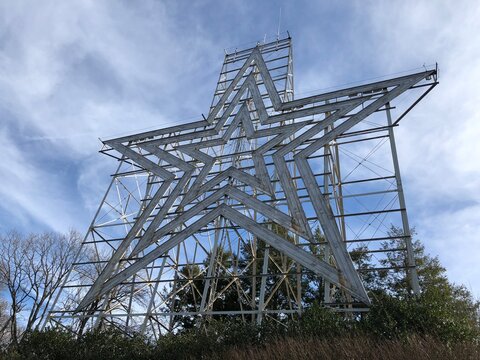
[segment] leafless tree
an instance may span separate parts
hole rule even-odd
[[[0,236],[0,286],[3,286],[8,297],[7,300],[10,306],[9,328],[12,342],[17,342],[19,333],[18,321],[21,314],[25,320],[22,324],[26,332],[38,328],[46,314],[54,295],[67,275],[80,245],[78,233],[72,231],[67,234],[50,233],[36,234],[25,236],[15,232],[11,232],[5,236]]]
[[[23,310],[26,305],[29,290],[27,283],[27,276],[25,270],[27,260],[25,256],[27,245],[24,237],[16,232],[11,232],[0,239],[0,283],[4,288],[9,297],[10,309],[10,317],[8,321],[9,332],[13,343],[17,343],[18,333],[17,318],[19,313]]]
[[[8,343],[11,337],[8,330],[10,329],[9,325],[10,321],[10,317],[8,311],[8,304],[5,300],[1,299],[0,300],[0,348],[5,347],[3,346],[8,345]]]

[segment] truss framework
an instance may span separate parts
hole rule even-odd
[[[376,270],[356,267],[349,254],[355,244],[377,259],[378,268],[386,251],[405,252],[408,263],[406,269],[414,293],[419,291],[393,131],[399,120],[437,84],[436,69],[294,100],[292,47],[290,37],[226,54],[208,117],[200,121],[104,141],[102,152],[117,159],[119,166],[86,236],[79,256],[46,321],[79,331],[104,324],[143,331],[154,336],[188,326],[198,317],[239,316],[245,321],[262,322],[265,317],[280,321],[285,317],[298,315],[306,305],[306,288],[313,286],[326,305],[341,311],[366,311],[370,302],[362,281],[363,273]],[[389,231],[390,224],[402,226],[401,247],[385,250],[379,243],[394,237]],[[399,95],[409,106],[394,119],[391,104]]]

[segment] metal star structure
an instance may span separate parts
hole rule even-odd
[[[200,309],[193,313],[204,314],[214,311],[212,305],[220,295],[215,295],[212,282],[215,277],[212,258],[219,250],[219,232],[224,231],[227,235],[247,233],[287,258],[296,266],[309,272],[346,295],[350,301],[368,307],[370,300],[347,248],[328,188],[319,185],[316,158],[341,137],[358,130],[356,126],[373,114],[389,110],[391,101],[411,89],[427,87],[429,92],[436,84],[436,68],[378,82],[296,99],[278,89],[274,65],[270,58],[276,47],[290,48],[290,38],[269,44],[265,44],[240,52],[234,61],[242,65],[225,74],[233,75],[225,80],[220,79],[214,102],[207,117],[200,121],[104,141],[106,151],[132,167],[132,174],[140,171],[148,174],[147,195],[139,204],[137,213],[125,215],[129,220],[125,235],[118,238],[103,266],[75,309],[74,314],[85,316],[94,313],[99,303],[107,304],[116,288],[133,284],[141,272],[154,272],[160,282],[163,274],[154,271],[156,261],[163,258],[163,265],[172,255],[172,250],[183,246],[185,254],[195,251],[187,242],[194,237],[199,244],[198,236],[204,229],[217,229],[207,251],[204,288],[196,291],[202,296]],[[323,257],[309,249],[317,245],[313,223],[318,223],[331,256]],[[238,290],[242,270],[237,268],[231,276],[231,287],[236,286],[240,300],[244,295]],[[265,298],[257,301],[252,294],[248,301],[258,303],[259,313],[265,310]],[[410,273],[413,288],[419,287],[413,266]],[[156,301],[151,300],[146,307],[150,317]],[[265,297],[265,280],[261,279],[261,297]],[[277,231],[278,227],[284,228],[289,237]],[[101,314],[109,311],[100,307]]]

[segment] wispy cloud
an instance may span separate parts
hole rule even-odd
[[[71,206],[71,199],[61,197],[66,193],[65,185],[62,180],[32,164],[29,158],[10,140],[11,134],[0,130],[0,141],[3,147],[0,165],[0,172],[2,176],[2,184],[0,188],[1,206],[15,217],[20,217],[21,225],[29,226],[22,213],[26,213],[37,222],[43,223],[52,228],[65,231],[74,223],[80,209]],[[2,219],[1,229],[6,231],[5,227],[8,223],[7,219]],[[32,229],[25,229],[20,230],[32,231]]]
[[[35,5],[24,1],[1,3],[0,74],[1,122],[2,145],[8,150],[3,152],[2,175],[2,204],[19,204],[22,214],[58,230],[78,225],[78,220],[71,214],[81,210],[76,201],[80,199],[76,184],[83,190],[90,190],[106,183],[109,175],[96,172],[100,159],[92,158],[100,144],[97,138],[123,134],[146,128],[166,126],[195,114],[200,118],[199,101],[209,102],[204,98],[204,83],[196,84],[197,92],[186,92],[190,85],[190,76],[209,60],[207,48],[212,45],[210,41],[203,38],[201,29],[189,35],[177,30],[175,22],[162,3],[152,1],[134,5],[123,3],[101,3],[93,1],[77,1],[66,3],[48,1]],[[180,95],[193,106],[187,109],[178,109]],[[14,226],[18,213],[10,219],[5,218],[2,226]],[[54,202],[55,195],[62,198]],[[88,173],[90,181],[84,180]]]
[[[281,30],[289,30],[294,37],[296,88],[300,93],[415,68],[438,61],[440,65],[440,85],[403,121],[397,132],[398,146],[411,220],[430,252],[439,255],[454,279],[480,289],[480,268],[473,265],[479,255],[480,211],[480,168],[478,164],[480,119],[476,108],[479,102],[480,60],[480,6],[471,1],[444,2],[440,5],[425,1],[380,2],[360,1],[348,5],[282,1],[263,3],[243,1],[167,3],[153,0],[140,2],[54,1],[30,2],[14,0],[0,2],[0,139],[2,146],[0,201],[3,228],[35,223],[61,231],[69,227],[85,227],[109,179],[107,167],[116,165],[96,154],[100,144],[98,139],[195,119],[208,110],[224,48],[252,42],[277,32],[279,8],[283,7]]]
[[[358,23],[371,41],[366,51],[372,56],[373,63],[385,72],[410,66],[438,61],[440,68],[440,85],[402,123],[397,133],[399,151],[411,220],[418,230],[419,236],[426,244],[428,250],[434,254],[439,254],[452,279],[460,283],[475,284],[476,294],[480,295],[477,280],[480,276],[480,269],[476,264],[479,255],[480,241],[478,235],[480,229],[480,167],[478,159],[480,152],[480,143],[476,139],[480,133],[480,116],[476,108],[480,100],[480,93],[477,85],[480,80],[480,44],[479,40],[480,28],[478,21],[480,6],[475,2],[462,1],[453,3],[442,2],[442,6],[435,6],[429,2],[407,2],[389,3],[369,2],[367,6],[363,3],[357,9],[358,19],[367,19]]]

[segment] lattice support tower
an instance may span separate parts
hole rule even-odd
[[[402,118],[437,84],[437,68],[425,69],[416,73],[296,99],[294,95],[292,41],[287,36],[246,49],[227,52],[208,115],[199,121],[104,141],[101,152],[116,159],[118,167],[88,231],[78,256],[44,323],[64,326],[78,333],[101,326],[140,331],[154,337],[204,323],[212,318],[237,317],[246,322],[279,321],[299,316],[314,299],[337,311],[350,312],[367,312],[370,300],[364,287],[368,272],[400,270],[382,267],[387,253],[405,254],[406,263],[401,270],[408,274],[412,292],[420,293],[393,131]],[[371,257],[374,267],[367,268],[352,260],[354,250]],[[381,246],[388,239],[396,239],[394,247]],[[391,225],[403,230],[392,234]]]

